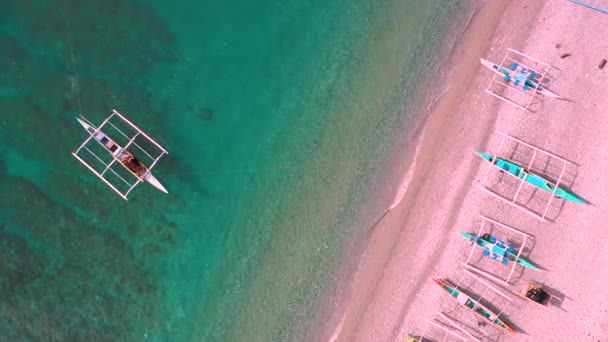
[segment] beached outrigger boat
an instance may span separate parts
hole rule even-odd
[[[481,64],[500,75],[504,76],[503,81],[508,82],[513,81],[514,86],[521,86],[523,90],[530,90],[535,89],[542,94],[552,98],[560,99],[562,97],[541,86],[536,79],[537,75],[534,71],[529,72],[524,68],[519,68],[519,63],[512,63],[510,69],[500,66],[482,58],[480,58]]]
[[[563,199],[576,203],[583,204],[587,204],[585,201],[573,194],[559,187],[556,187],[556,184],[534,173],[527,171],[525,167],[510,161],[500,158],[496,156],[480,152],[476,152],[478,156],[491,163],[499,169],[536,187]]]
[[[117,193],[126,201],[128,195],[140,182],[145,181],[164,193],[169,193],[166,189],[152,174],[151,170],[167,151],[127,119],[115,110],[97,127],[82,116],[76,119],[87,132],[89,136],[72,155],[82,163],[92,172]],[[98,155],[92,146],[86,146],[92,139],[105,149],[113,158],[108,162],[104,161],[103,153]],[[121,146],[113,140],[101,129],[109,128],[118,133],[124,138],[126,138],[124,146]],[[150,161],[150,167],[146,166],[128,150],[135,149],[138,155],[147,156]],[[116,161],[129,172],[122,175],[112,167]],[[92,164],[103,166],[102,170],[95,167],[84,159],[88,159]],[[134,177],[134,182],[129,182],[126,178]],[[116,118],[115,123],[109,120]],[[125,127],[120,130],[119,126]],[[121,181],[117,184],[112,182]],[[126,133],[122,130],[129,131]]]
[[[535,103],[539,102],[535,100],[537,91],[548,98],[561,99],[562,97],[548,90],[545,86],[551,67],[550,65],[537,59],[515,50],[508,48],[506,54],[499,63],[494,63],[480,57],[480,61],[483,66],[492,71],[492,76],[490,82],[484,92],[489,94],[521,109],[532,111],[531,106]]]
[[[483,234],[481,237],[463,232],[459,233],[466,239],[474,243],[478,246],[484,249],[484,256],[491,257],[500,261],[502,264],[507,265],[511,261],[533,270],[537,270],[537,267],[526,260],[518,256],[517,252],[512,245],[508,245],[492,236],[489,234]]]
[[[466,239],[473,242],[471,248],[469,255],[466,261],[462,263],[464,267],[498,283],[509,285],[516,268],[518,265],[535,270],[540,270],[539,268],[525,260],[521,256],[530,237],[529,235],[515,228],[480,214],[481,223],[478,230],[473,234],[461,233]],[[483,256],[499,261],[504,265],[510,265],[510,269],[507,274],[503,271],[508,268],[500,269],[493,267],[489,268],[483,264],[475,265],[471,263],[475,251],[483,250]],[[492,235],[499,235],[505,237],[503,241],[497,240]],[[517,243],[518,248],[516,249],[510,244]],[[504,241],[512,241],[506,244]],[[491,236],[490,231],[493,232]]]
[[[516,333],[516,331],[499,318],[499,316],[467,295],[445,280],[433,279],[437,284],[450,294],[452,298],[456,300],[461,305],[469,309],[482,319],[485,321],[512,333]]]
[[[563,179],[573,172],[574,164],[567,160],[540,148],[502,132],[496,131],[497,135],[501,136],[498,148],[491,152],[483,153],[477,152],[479,156],[491,164],[487,169],[485,175],[476,187],[499,200],[520,210],[540,220],[545,221],[553,200],[557,197],[580,204],[589,204],[589,202],[561,187]],[[492,170],[499,170],[493,173],[493,178],[505,172],[518,179],[517,189],[511,197],[503,191],[500,193],[494,190],[496,187],[486,185]],[[537,196],[536,191],[531,193],[529,199],[518,202],[519,194],[526,183],[549,193],[548,199],[544,209],[538,210],[538,200],[531,206],[533,196]],[[534,164],[537,156],[542,156],[549,159],[545,159],[543,169],[554,169],[561,164],[560,171],[556,174],[555,181],[549,181],[544,177],[527,171],[535,169]],[[521,160],[526,158],[518,158],[521,164],[510,162],[497,156],[505,155],[501,152],[504,146],[513,151],[521,149],[522,156],[531,151],[531,157],[528,162]]]

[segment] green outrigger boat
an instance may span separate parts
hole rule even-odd
[[[450,294],[452,298],[456,300],[460,304],[468,308],[485,321],[499,327],[504,329],[509,332],[516,333],[516,331],[499,318],[497,314],[494,313],[466,294],[458,290],[455,286],[444,280],[433,279],[437,284]]]
[[[501,241],[496,239],[488,234],[481,235],[481,237],[463,232],[459,233],[469,241],[476,243],[476,245],[484,249],[484,255],[500,261],[502,264],[507,265],[509,261],[514,261],[518,264],[533,270],[539,270],[536,266],[521,257],[518,258],[515,250],[512,245],[508,245]]]
[[[583,204],[587,204],[587,202],[573,194],[559,187],[557,189],[554,193],[556,184],[536,174],[529,172],[522,166],[510,161],[491,155],[480,152],[477,152],[477,155],[502,170],[536,187],[549,193],[553,193],[560,198],[576,203]]]

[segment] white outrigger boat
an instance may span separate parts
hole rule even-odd
[[[533,71],[528,72],[525,68],[521,68],[518,63],[514,63],[508,68],[493,63],[493,62],[480,58],[481,64],[487,68],[502,76],[505,82],[509,82],[513,80],[515,86],[521,85],[522,90],[531,90],[536,89],[539,93],[552,98],[561,99],[562,97],[541,86],[539,81],[536,78],[538,74]]]
[[[515,50],[509,48],[505,56],[500,63],[495,63],[480,57],[481,65],[494,72],[492,78],[488,86],[485,91],[491,95],[527,111],[535,98],[537,92],[547,97],[557,99],[563,99],[561,96],[549,90],[545,87],[543,82],[547,80],[546,76],[548,75],[551,68],[550,65],[532,57]]]
[[[164,193],[169,193],[166,189],[153,175],[151,170],[158,161],[163,155],[168,153],[165,149],[153,140],[137,127],[114,109],[112,114],[102,122],[100,126],[96,127],[82,116],[76,119],[90,135],[72,155],[109,186],[125,200],[132,189],[141,182],[145,181]],[[104,162],[102,158],[85,145],[93,139],[112,155],[112,160],[108,163]],[[123,148],[102,131],[102,127],[107,124],[124,136],[128,141]],[[132,154],[127,148],[133,146],[137,148],[152,160],[150,167],[147,167]],[[105,166],[103,171],[98,171],[83,159],[79,154],[86,150],[97,161]],[[131,129],[136,133],[133,136],[129,137],[109,120],[116,116]],[[160,151],[158,155],[154,157],[138,144],[134,141],[139,137],[154,146]],[[116,162],[122,166],[137,180],[133,183],[128,181],[115,170],[111,166]],[[113,184],[106,176],[109,172],[127,185],[127,187]]]

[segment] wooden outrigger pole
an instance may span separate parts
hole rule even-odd
[[[86,145],[100,130],[111,118],[113,116],[109,115],[95,130],[93,134],[92,132],[89,136],[81,145],[76,151],[71,153],[74,157],[78,160],[94,174],[99,178],[114,191],[125,200],[129,200],[127,198],[128,193],[139,183],[139,176],[136,184],[131,184],[127,181],[115,171],[110,167],[116,160],[114,157],[101,174],[98,172],[86,162],[78,155],[81,149],[85,150],[102,163],[105,164],[96,154],[89,149]],[[129,186],[129,190],[124,194],[120,191],[111,183],[104,177],[106,171],[110,170],[115,176],[116,176],[124,182]],[[82,120],[84,120],[92,126],[94,127],[86,118],[82,117]]]
[[[472,340],[477,342],[481,342],[481,340],[477,338],[473,335],[457,324],[457,323],[442,312],[437,312],[437,314],[445,320],[451,325],[471,338]],[[463,337],[459,336],[457,336],[461,338]]]
[[[485,92],[508,103],[525,110],[530,110],[529,107],[537,92],[549,97],[556,98],[562,97],[545,88],[542,83],[550,69],[550,65],[516,50],[509,48],[507,53],[499,64],[495,64],[480,57],[481,64],[494,72],[490,82],[485,90]],[[519,102],[502,95],[491,89],[494,84],[514,92],[528,99],[525,103],[520,100]],[[539,67],[533,66],[523,61],[529,61]]]
[[[468,311],[473,313],[477,319],[481,319],[485,322],[489,323],[492,327],[501,329],[504,331],[515,334],[516,330],[506,323],[501,316],[504,310],[504,308],[497,313],[492,310],[481,303],[482,297],[474,298],[462,290],[459,285],[455,285],[444,279],[433,279],[441,288],[447,292],[452,299],[458,303],[460,307],[466,308]],[[486,282],[481,282],[487,287],[494,292],[501,293],[499,290],[490,285]]]
[[[570,2],[586,7],[603,13],[608,14],[608,9],[603,8],[598,6],[590,5],[592,4],[587,3],[577,0],[569,0]]]
[[[410,335],[408,341],[417,341],[415,342],[429,341],[430,336],[432,332],[428,331],[435,328],[440,330],[443,335],[443,341],[447,340],[449,336],[456,338],[463,341],[467,341],[468,339],[445,325],[440,324],[434,320],[425,319],[425,325],[421,335],[414,337]],[[468,336],[475,341],[481,342],[481,341],[461,327],[453,320],[440,312],[436,313],[443,318],[452,326],[456,329],[462,332]],[[437,338],[437,336],[432,336]]]
[[[485,226],[486,222],[493,224],[510,232],[519,235],[523,240],[516,253],[509,251],[509,246],[505,245],[501,247],[492,245],[495,249],[489,250],[488,246],[483,246],[474,240],[471,250],[467,259],[463,264],[465,267],[473,270],[495,280],[496,281],[508,286],[517,265],[519,265],[536,270],[539,269],[538,268],[522,258],[521,255],[525,247],[527,241],[530,237],[529,235],[521,231],[492,219],[483,215],[479,215],[482,221],[479,229],[476,234],[475,238],[477,239],[484,236],[483,230]],[[491,253],[504,253],[501,255],[501,262],[506,265],[511,261],[512,265],[508,276],[504,279],[500,279],[494,275],[480,269],[470,264],[470,261],[475,251],[480,249],[480,245],[485,252],[487,249],[489,257]],[[488,243],[484,240],[482,240],[484,244]]]
[[[144,132],[142,131],[129,120],[113,108],[113,114],[117,115],[134,129],[138,131],[138,134],[140,134],[146,138],[162,151],[163,151],[164,154],[168,154],[168,151],[165,149],[158,143],[150,137]],[[134,144],[137,146],[143,151],[145,152],[146,151],[142,148],[138,146],[140,145]],[[123,132],[117,129],[123,135],[128,138]],[[160,159],[161,158],[156,158],[155,163]],[[137,135],[137,134],[131,140],[132,142]],[[152,165],[149,167],[152,168]],[[152,156],[149,157],[153,158]]]
[[[85,129],[89,135],[79,147],[72,155],[107,185],[122,198],[126,200],[129,193],[141,182],[146,181],[162,192],[168,193],[163,185],[152,175],[151,170],[155,166],[162,156],[169,153],[164,148],[116,110],[114,108],[113,111],[97,128],[84,117],[76,118]],[[91,140],[95,141],[108,151],[113,160],[107,163],[88,147],[86,146]],[[127,140],[126,144],[122,147],[117,144],[101,130],[106,126],[110,126]],[[135,139],[139,136],[145,138],[148,142],[154,145],[160,152],[157,156],[154,156],[136,142]],[[128,149],[134,145],[138,150],[147,156],[152,161],[149,167],[144,166]],[[81,151],[85,151],[95,158],[95,160],[104,166],[103,171],[98,171],[80,156]],[[110,121],[113,117],[117,117],[136,132],[131,137],[126,134],[118,127]],[[134,183],[129,182],[112,168],[116,161],[126,169],[135,179]],[[126,185],[127,189],[122,191],[105,176],[108,171],[109,171]]]
[[[488,168],[481,182],[476,187],[496,198],[523,211],[532,216],[542,221],[545,221],[546,215],[555,196],[577,203],[586,204],[586,201],[559,187],[566,170],[566,167],[572,163],[556,155],[499,131],[495,132],[503,137],[495,154],[487,154],[479,152],[477,154],[484,159],[492,163],[492,167]],[[519,178],[519,184],[514,196],[510,199],[498,194],[484,186],[490,172],[494,167],[498,167],[512,176]],[[528,183],[550,194],[549,200],[541,214],[533,211],[523,206],[516,203],[519,194],[524,183]],[[554,183],[536,174],[530,172],[534,161],[539,153],[543,154],[562,163],[562,167],[556,183]],[[531,160],[526,166],[522,166],[515,163],[498,157],[504,144],[507,139],[516,143],[532,149],[533,153]]]

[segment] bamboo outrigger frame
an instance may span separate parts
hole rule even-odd
[[[491,80],[485,92],[521,109],[530,111],[529,107],[533,100],[536,94],[542,90],[546,90],[542,84],[551,67],[550,65],[516,50],[509,48],[507,53],[498,66],[498,70],[494,72]],[[502,89],[511,94],[520,95],[519,100],[514,98],[501,95],[496,89]],[[524,81],[521,87],[516,85],[522,82],[517,82],[516,78],[520,80],[529,80],[533,82],[535,86],[530,87],[528,81]],[[505,72],[513,72],[514,82],[510,82],[512,77],[500,72],[500,70],[505,70]],[[557,94],[555,97],[560,98]]]
[[[469,267],[463,263],[469,269],[464,271],[472,275],[471,271],[472,271],[490,280],[501,283],[505,285],[510,286],[509,290],[511,294],[515,294],[519,298],[528,301],[537,303],[548,307],[551,305],[559,306],[563,300],[564,297],[557,294],[552,290],[547,289],[544,285],[532,280],[527,279],[527,280],[520,281],[518,285],[510,284],[506,284],[499,279],[485,272],[481,271],[477,268]],[[542,291],[546,297],[544,302],[540,302],[527,296],[527,292],[531,290]]]
[[[146,170],[151,171],[161,158],[163,156],[169,152],[117,111],[113,109],[112,113],[96,128],[89,120],[81,116],[79,119],[93,128],[94,130],[84,141],[72,155],[84,165],[115,192],[125,200],[131,191],[140,183],[144,181],[144,177],[135,173],[131,170],[123,165],[113,154],[107,153],[113,157],[111,161],[107,162],[90,148],[87,145],[92,141],[96,144],[100,143],[94,138],[97,133],[101,132],[103,128],[110,128],[116,131],[124,138],[128,141],[122,148],[125,150],[135,149],[138,156],[145,155],[150,159],[151,163]],[[135,141],[139,136],[157,148],[159,152],[148,151]],[[92,166],[84,160],[84,155],[90,156],[103,166],[98,168]],[[127,134],[117,126],[120,121],[135,132],[133,134]],[[122,177],[126,174],[120,175],[113,167],[118,163],[123,169],[128,171],[127,177]],[[114,183],[108,178],[111,174],[119,181],[118,185]],[[118,122],[112,122],[115,117]],[[124,178],[131,178],[128,180]]]
[[[531,169],[537,155],[542,154],[561,162],[562,165],[561,170],[549,199],[542,213],[536,212],[521,205],[516,202],[524,183],[526,183],[526,177],[520,179],[518,187],[512,198],[508,198],[497,193],[484,185],[491,171],[496,168],[491,164],[487,169],[486,173],[482,180],[476,187],[496,198],[542,221],[546,221],[546,215],[554,199],[567,168],[567,166],[573,164],[569,161],[549,152],[518,139],[500,131],[495,132],[502,137],[498,150],[492,155],[499,156],[506,139],[531,149],[533,153],[531,159],[524,167],[526,171]]]
[[[481,326],[473,327],[474,323],[478,323],[480,318],[474,315],[475,320],[470,319],[472,312],[477,310],[477,308],[482,307],[481,301],[485,301],[485,297],[488,292],[494,293],[504,299],[506,303],[504,307],[499,312],[495,313],[497,319],[504,319],[503,314],[506,309],[513,303],[513,299],[491,283],[479,277],[471,271],[464,269],[464,273],[473,279],[478,283],[482,283],[484,290],[477,296],[468,295],[468,297],[479,303],[474,307],[470,307],[464,308],[463,304],[460,303],[449,311],[457,316],[458,322],[454,319],[449,317],[443,312],[437,312],[442,318],[448,321],[451,325],[465,334],[474,341],[480,341],[480,339],[486,339],[494,332],[498,331],[502,334],[506,331],[494,324],[484,324],[483,330]],[[463,292],[462,284],[462,277],[459,282],[453,285],[458,292]],[[475,337],[470,331],[473,331],[479,335],[484,335]],[[462,322],[468,322],[468,325]],[[489,326],[490,331],[487,330]],[[465,292],[471,292],[467,290]]]
[[[438,332],[443,336],[441,341],[450,341],[447,339],[462,341],[467,341],[468,339],[452,329],[448,328],[445,323],[435,320],[425,319],[425,325],[422,334],[418,337],[412,338],[417,341],[428,341],[433,330]],[[476,342],[481,342],[481,340],[477,338],[473,335],[467,331],[456,322],[441,312],[437,312],[438,315],[446,321],[450,325],[454,328],[458,330],[466,335],[471,339]]]
[[[516,267],[527,242],[530,237],[529,235],[515,228],[499,222],[483,215],[479,215],[482,220],[476,236],[479,237],[483,236],[484,228],[486,224],[503,229],[510,233],[513,233],[520,237],[522,242],[518,247],[516,255],[513,260],[510,260],[511,264],[510,270],[507,276],[503,278],[475,266],[470,263],[475,251],[478,250],[483,253],[481,248],[474,242],[468,257],[466,261],[462,263],[465,268],[471,270],[497,282],[505,285],[509,285]],[[504,247],[508,247],[508,244],[503,242]]]

